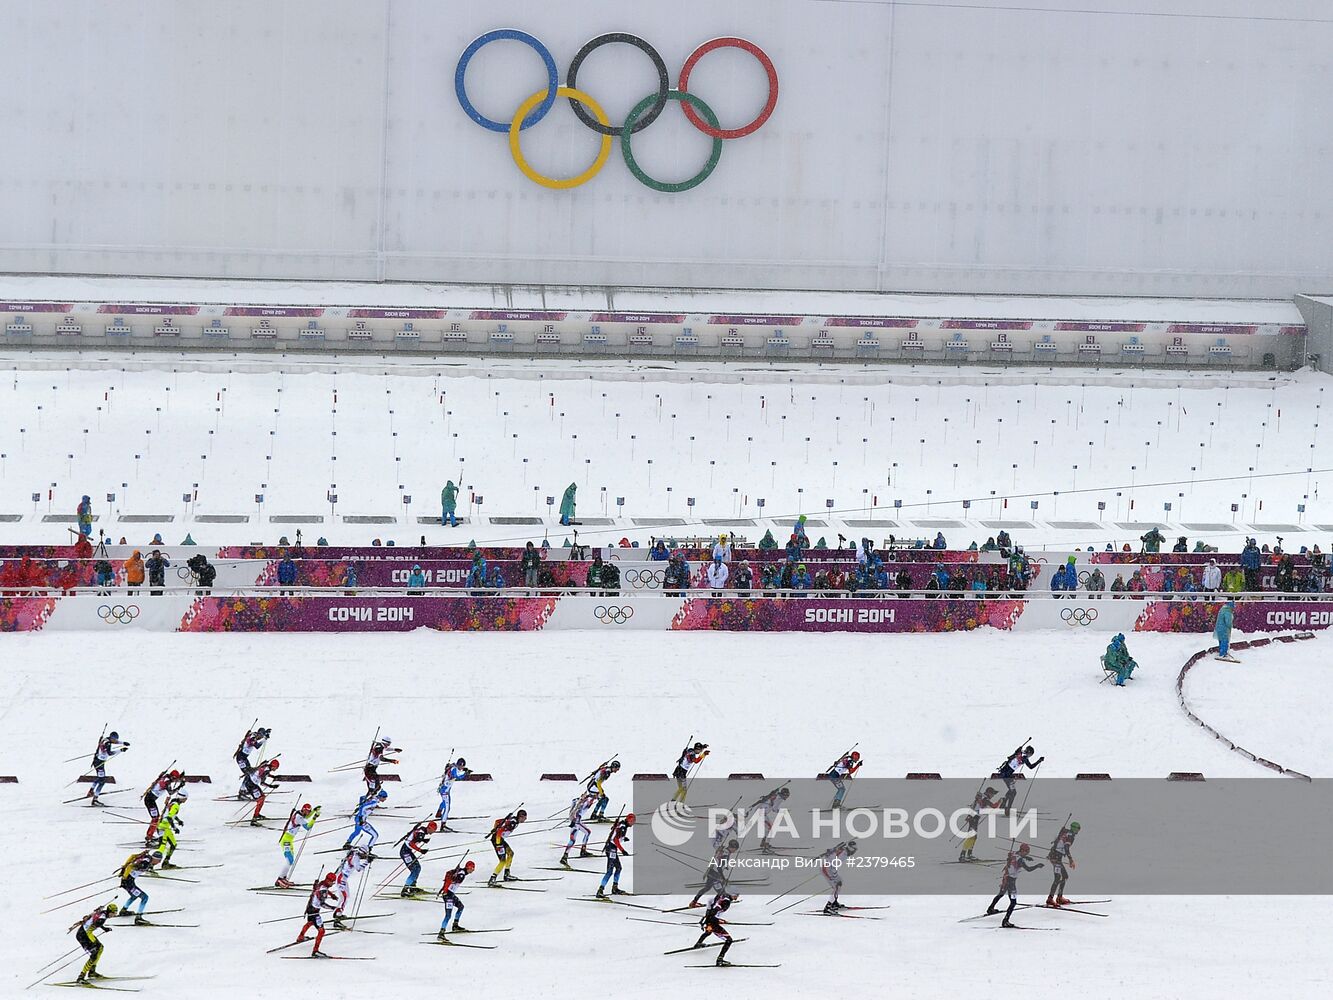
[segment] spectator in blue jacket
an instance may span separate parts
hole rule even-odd
[[[660,539],[654,545],[650,552],[650,559],[654,561],[668,561],[670,556],[664,541]]]
[[[803,591],[808,590],[813,587],[813,580],[804,563],[800,563],[797,567],[792,579],[792,589],[796,591]],[[808,595],[804,592],[800,592],[792,596],[804,597]]]
[[[355,592],[352,588],[358,587],[358,571],[355,562],[349,562],[345,570],[343,583],[344,587],[349,588],[344,592],[348,596],[354,596]]]
[[[155,589],[150,590],[151,596],[161,596],[165,585],[165,571],[172,565],[157,549],[153,549],[148,560],[146,560],[144,566],[148,573],[150,587]]]
[[[1262,557],[1254,538],[1247,538],[1245,546],[1240,555],[1239,562],[1245,577],[1245,591],[1253,592],[1259,590],[1259,571]]]
[[[505,579],[500,565],[498,563],[491,566],[489,578],[489,586],[493,589],[499,590],[506,587]]]
[[[949,576],[947,572],[941,564],[937,564],[933,574],[936,589],[943,591],[948,589],[949,583]]]
[[[408,581],[408,595],[420,595],[424,593],[425,581],[424,573],[419,564],[414,564],[409,574]]]
[[[941,532],[937,532],[937,534],[933,544],[933,548],[939,550],[943,550],[947,548],[947,546],[945,538]]]
[[[802,548],[801,541],[794,532],[790,537],[785,549],[787,560],[794,563],[799,562],[802,557]]]
[[[1052,575],[1050,582],[1050,591],[1057,596],[1067,589],[1066,584],[1066,569],[1062,563],[1055,571]]]
[[[890,579],[887,570],[884,565],[882,559],[877,557],[874,562],[874,582],[877,590],[887,590],[890,586]]]
[[[283,558],[279,563],[277,569],[277,579],[280,586],[284,588],[290,588],[296,585],[298,573],[296,564],[288,554],[284,554]],[[292,591],[288,589],[280,590],[281,595],[291,596]]]

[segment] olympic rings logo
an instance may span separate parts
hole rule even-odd
[[[459,58],[455,74],[455,92],[461,107],[472,120],[487,130],[507,135],[511,154],[521,172],[536,184],[560,191],[584,185],[602,170],[610,154],[614,137],[619,139],[624,161],[634,177],[650,189],[667,194],[691,190],[709,177],[720,159],[723,140],[741,138],[753,134],[768,120],[776,106],[779,88],[777,72],[769,56],[752,41],[730,36],[714,38],[697,47],[684,61],[674,90],[663,58],[646,40],[625,32],[603,33],[584,44],[569,65],[565,85],[561,86],[554,58],[544,44],[532,35],[510,27],[486,32],[470,43]],[[530,46],[542,60],[547,74],[547,88],[522,101],[509,123],[488,119],[471,103],[464,84],[468,65],[481,48],[496,40],[515,40]],[[766,102],[755,119],[738,128],[722,128],[712,108],[688,89],[690,76],[701,57],[722,48],[737,48],[754,56],[766,73],[769,88]],[[613,126],[596,100],[576,87],[578,70],[595,49],[613,43],[629,44],[646,53],[658,75],[658,90],[637,103],[620,126]],[[670,101],[678,101],[689,123],[714,141],[707,163],[692,177],[680,182],[661,181],[645,173],[633,156],[631,137],[655,122]],[[520,132],[542,121],[560,97],[568,99],[578,120],[601,136],[600,148],[590,168],[570,178],[554,178],[540,174],[528,164],[521,149]]]
[[[634,608],[626,606],[597,606],[594,611],[595,618],[601,623],[618,625],[625,624],[633,617]]]
[[[665,579],[662,571],[643,569],[630,569],[625,575],[626,580],[630,586],[640,589],[656,589],[660,587]]]
[[[140,615],[140,608],[136,605],[111,605],[103,604],[98,609],[98,616],[107,623],[129,624]]]
[[[1067,607],[1061,610],[1060,615],[1061,619],[1071,626],[1088,626],[1098,618],[1098,612],[1095,608]]]

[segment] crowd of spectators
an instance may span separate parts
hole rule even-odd
[[[648,554],[650,563],[665,563],[659,578],[661,591],[674,597],[690,591],[791,596],[892,594],[897,595],[1009,595],[1039,587],[1057,598],[1081,596],[1121,598],[1160,593],[1168,597],[1270,591],[1298,596],[1333,592],[1333,573],[1319,545],[1300,549],[1300,563],[1282,549],[1280,536],[1272,547],[1249,537],[1234,564],[1157,562],[1165,537],[1156,527],[1141,536],[1141,554],[1154,558],[1141,568],[1118,568],[1114,563],[1092,564],[1081,570],[1077,552],[1053,568],[1033,558],[1003,530],[968,550],[998,554],[1001,561],[922,563],[922,550],[947,549],[947,540],[938,532],[934,540],[889,538],[878,549],[870,538],[849,542],[841,536],[831,549],[822,537],[812,544],[801,516],[782,546],[768,530],[758,544],[759,555],[752,564],[736,557],[735,540],[723,533],[711,544],[711,557],[693,569],[674,539],[655,539]],[[103,545],[93,546],[88,536],[80,533],[73,548],[74,561],[35,560],[29,556],[0,562],[0,589],[43,591],[94,587],[102,594],[119,585],[134,594],[147,584],[152,596],[162,595],[171,561],[160,550],[161,536],[155,536],[147,558],[136,548],[124,562],[120,582]],[[572,586],[613,596],[622,588],[620,563],[597,549],[579,578],[557,577],[548,561],[550,541],[527,542],[515,569],[511,561],[489,561],[474,540],[464,549],[471,561],[462,587],[478,596],[512,588],[550,591]],[[279,595],[292,597],[303,583],[299,532],[295,553],[281,537],[275,576]],[[175,587],[206,595],[214,587],[217,571],[203,553],[188,557]],[[347,560],[339,578],[322,584],[352,596],[360,585],[357,561]],[[419,596],[429,591],[427,575],[417,562],[406,577],[406,594]],[[587,561],[588,546],[570,546],[570,560]],[[1178,537],[1171,552],[1189,553],[1188,538]],[[911,562],[895,560],[895,553],[913,551]],[[708,543],[692,538],[685,544],[694,551]],[[1198,542],[1192,552],[1217,551]],[[619,547],[638,547],[623,537]],[[322,536],[315,547],[328,545]]]

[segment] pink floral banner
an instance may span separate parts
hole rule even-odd
[[[936,600],[876,600],[756,598],[752,599],[700,598],[686,600],[672,622],[673,630],[850,632],[938,632],[971,631],[984,625],[1008,631],[1014,627],[1024,610],[1023,600],[942,599]]]
[[[316,598],[203,597],[194,601],[180,622],[180,632],[245,632],[278,631],[299,632],[408,631],[423,627],[443,631],[530,631],[542,629],[556,607],[554,598]]]

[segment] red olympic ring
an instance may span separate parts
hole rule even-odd
[[[767,102],[757,117],[747,125],[736,129],[726,129],[716,128],[708,124],[688,102],[681,102],[681,107],[691,124],[705,134],[716,139],[731,139],[745,137],[757,131],[773,113],[777,102],[779,85],[776,69],[767,55],[756,44],[738,37],[726,36],[712,39],[695,49],[685,61],[680,72],[677,90],[687,94],[689,77],[696,63],[706,54],[720,48],[735,47],[750,53],[758,60],[767,74],[769,85],[769,94]]]

